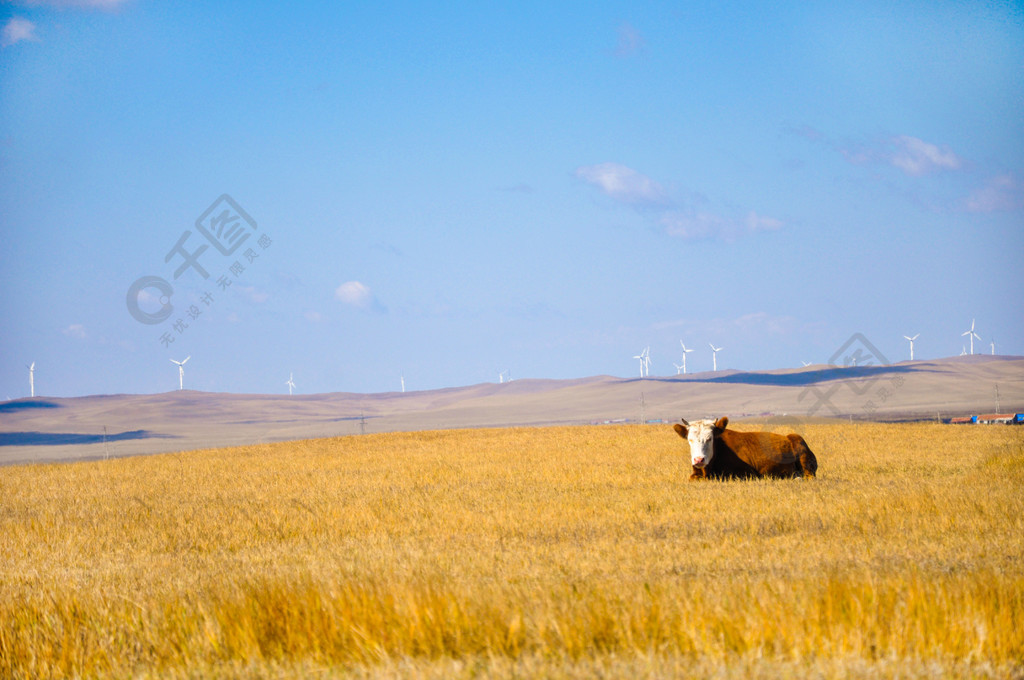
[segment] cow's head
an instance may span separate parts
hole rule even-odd
[[[675,424],[674,429],[680,437],[687,439],[690,448],[692,465],[696,468],[704,468],[710,464],[714,454],[713,439],[725,430],[728,422],[728,417],[721,417],[717,421],[710,419],[698,420],[691,424],[681,418],[681,424]]]

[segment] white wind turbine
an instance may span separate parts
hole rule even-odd
[[[405,393],[405,385],[404,376],[403,374],[400,378],[401,384],[401,389],[402,393]]]
[[[285,383],[289,389],[289,394],[291,397],[293,390],[296,386],[293,381],[293,374],[294,373],[290,372],[289,380]]]
[[[640,360],[640,377],[644,377],[645,375],[649,375],[649,365],[650,361],[649,350],[649,346],[638,355],[636,355],[632,358]]]
[[[801,362],[803,365],[803,367],[807,367],[811,365],[811,364],[812,363],[801,360]]]
[[[34,372],[35,362],[32,362],[30,366],[25,366],[29,369],[30,381],[30,396],[34,398]]]
[[[677,370],[677,375],[679,375],[685,367],[685,365],[676,365],[673,361],[673,365]]]
[[[695,350],[691,349],[687,349],[680,339],[680,345],[681,343],[683,353],[682,360],[682,373],[686,375],[686,354]]]
[[[180,362],[172,359],[170,361],[178,366],[179,376],[179,390],[183,390],[183,372],[184,374],[183,366],[190,358],[190,354],[186,359]]]
[[[717,352],[722,350],[724,348],[717,348],[710,342],[709,345],[713,351],[713,371],[717,371]]]
[[[990,343],[991,353],[994,357],[995,351],[994,338],[993,338]]]
[[[975,321],[976,320],[972,319],[972,325],[970,329],[961,334],[964,336],[969,336],[970,340],[970,354],[973,355],[974,354],[973,347],[973,342],[974,338],[981,340],[980,336],[975,333]]]
[[[919,333],[912,337],[906,336],[902,336],[909,341],[910,345],[910,360],[913,361],[914,359],[914,341],[919,337]]]

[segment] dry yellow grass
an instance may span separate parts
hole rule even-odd
[[[451,431],[374,435],[204,451],[81,464],[4,468],[0,479],[0,677],[526,677],[973,677],[1024,677],[1024,428],[856,424],[799,427],[821,464],[817,480],[689,483],[686,445],[665,425]]]

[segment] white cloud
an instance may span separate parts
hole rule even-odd
[[[665,213],[660,221],[667,234],[689,240],[709,238],[720,238],[727,241],[734,240],[745,234],[751,234],[763,231],[775,231],[785,226],[781,220],[760,215],[751,210],[744,220],[733,219],[705,211],[690,213],[674,211]]]
[[[257,303],[265,303],[269,297],[269,294],[252,286],[239,286],[237,289],[250,299],[250,301]]]
[[[750,211],[746,219],[746,224],[747,228],[750,232],[763,231],[773,231],[782,227],[784,223],[777,219],[759,215],[755,211]]]
[[[0,31],[0,47],[8,47],[23,41],[37,41],[38,39],[35,33],[35,24],[28,20],[18,17],[11,17]]]
[[[81,324],[72,324],[61,330],[62,333],[70,337],[78,339],[85,339],[87,334],[83,325]]]
[[[362,308],[367,308],[372,306],[374,300],[373,295],[369,287],[358,281],[350,281],[340,285],[335,292],[335,297],[345,304]]]
[[[984,187],[974,191],[967,199],[967,209],[972,212],[978,212],[983,213],[1009,211],[1024,208],[1024,185],[1011,174],[1006,174],[991,178]]]
[[[947,147],[941,148],[917,138],[908,136],[899,136],[892,141],[897,150],[889,156],[889,160],[894,166],[913,176],[920,176],[934,171],[959,169],[962,164],[961,159]]]
[[[600,164],[580,167],[574,172],[577,177],[594,186],[613,199],[632,204],[641,204],[660,205],[666,203],[666,195],[662,186],[651,178],[628,167],[614,162],[607,162]]]
[[[728,226],[727,222],[717,215],[705,212],[690,214],[678,212],[673,212],[664,214],[660,221],[669,235],[689,239],[707,238],[723,232]]]
[[[908,175],[916,177],[940,171],[960,169],[964,164],[963,160],[946,146],[941,147],[911,136],[904,135],[894,137],[874,145],[856,146],[836,146],[837,150],[851,163],[855,165],[882,164],[891,165]]]
[[[686,197],[677,199],[669,196],[665,189],[653,179],[626,166],[611,161],[602,164],[580,167],[574,172],[577,177],[596,187],[613,199],[630,205],[648,219],[656,220],[669,235],[687,239],[720,238],[726,240],[733,240],[743,235],[780,229],[785,224],[780,220],[751,211],[744,217],[723,215],[706,208],[711,203],[704,195],[695,192]]]
[[[153,312],[160,310],[164,303],[160,295],[155,295],[152,293],[150,288],[145,288],[138,292],[137,300],[141,309]]]

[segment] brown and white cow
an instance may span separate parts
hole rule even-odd
[[[801,436],[795,433],[786,436],[765,432],[742,432],[727,429],[728,417],[723,417],[715,421],[710,419],[700,420],[690,424],[684,420],[674,426],[674,430],[689,443],[692,468],[691,480],[714,478],[785,477],[815,477],[818,461]]]

